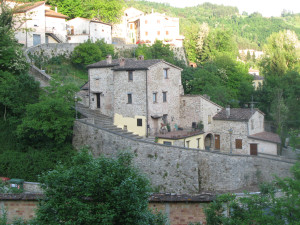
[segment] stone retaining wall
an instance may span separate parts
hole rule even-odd
[[[167,146],[146,141],[126,137],[119,133],[116,133],[109,130],[97,127],[97,126],[87,122],[84,119],[75,121],[73,137],[73,144],[75,148],[79,149],[83,146],[90,146],[95,158],[101,154],[114,157],[120,150],[128,150],[135,154],[134,161],[135,165],[148,175],[152,183],[160,192],[181,193],[197,193],[203,190],[220,191],[231,191],[258,184],[263,181],[269,181],[273,180],[275,174],[280,177],[290,176],[289,168],[294,164],[288,161],[272,159],[263,156],[233,155],[217,152],[212,152],[196,149],[188,149],[183,147]]]

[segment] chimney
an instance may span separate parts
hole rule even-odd
[[[111,64],[112,62],[112,56],[111,55],[107,55],[106,58],[106,62],[107,64]]]
[[[230,108],[229,104],[226,108],[226,117],[229,118],[230,116]]]
[[[144,60],[144,56],[142,55],[141,54],[138,58],[138,60]]]
[[[58,10],[57,7],[55,7],[55,11],[57,14]]]
[[[119,61],[121,67],[124,67],[125,65],[125,58],[120,58]]]

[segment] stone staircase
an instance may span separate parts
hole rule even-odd
[[[77,103],[76,107],[78,112],[82,115],[87,118],[92,118],[94,119],[94,123],[95,125],[100,127],[101,128],[107,129],[116,133],[118,133],[130,138],[139,139],[143,139],[145,140],[146,138],[136,135],[131,132],[129,132],[120,128],[119,128],[113,124],[113,122],[112,118],[103,114],[96,110],[92,110],[86,107],[81,104]],[[148,141],[153,140],[148,138],[147,138]]]

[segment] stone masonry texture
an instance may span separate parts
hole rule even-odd
[[[271,159],[260,156],[238,155],[231,155],[219,152],[211,152],[203,150],[193,149],[188,149],[183,147],[167,146],[148,141],[138,140],[129,138],[105,129],[100,128],[83,120],[77,120],[74,125],[73,144],[78,150],[83,146],[90,146],[93,155],[97,157],[101,154],[112,157],[116,156],[120,151],[125,150],[132,152],[135,155],[134,160],[134,164],[145,173],[150,179],[153,186],[157,188],[162,192],[177,193],[198,193],[203,190],[218,191],[233,191],[251,185],[256,185],[260,182],[273,180],[275,174],[280,177],[290,176],[289,170],[293,163],[287,161]]]

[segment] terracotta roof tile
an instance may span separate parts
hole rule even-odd
[[[55,11],[46,9],[45,12],[45,16],[52,17],[64,18],[68,18],[69,17],[65,15],[60,13],[56,12]]]
[[[273,133],[269,132],[260,132],[262,133],[257,133],[249,136],[247,137],[259,140],[268,141],[268,142],[281,143],[281,140],[278,134]]]
[[[41,1],[37,2],[33,3],[34,2],[27,3],[20,5],[15,8],[14,13],[24,13],[28,11],[44,4],[45,4],[45,1]]]

